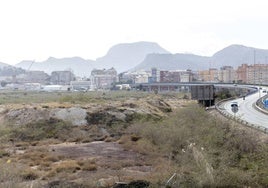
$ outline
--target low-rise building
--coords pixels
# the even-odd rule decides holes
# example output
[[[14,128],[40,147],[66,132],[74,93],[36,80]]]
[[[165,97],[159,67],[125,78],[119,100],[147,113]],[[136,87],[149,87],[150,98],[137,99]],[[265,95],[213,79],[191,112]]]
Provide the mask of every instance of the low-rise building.
[[[60,85],[70,85],[70,82],[75,80],[75,75],[70,71],[53,71],[51,74],[51,78],[50,80],[51,84]]]
[[[72,90],[85,91],[93,89],[92,86],[92,85],[91,81],[84,81],[80,80],[82,81],[71,81],[70,84]]]
[[[96,89],[111,89],[116,82],[117,82],[117,71],[113,68],[109,69],[96,69],[92,70],[91,75],[91,80],[93,84]]]
[[[122,73],[119,75],[119,82],[122,83],[129,83],[127,84],[136,83],[148,83],[151,78],[151,72],[148,72],[143,70],[139,70],[139,71],[128,72]]]
[[[176,70],[172,71],[160,71],[160,82],[165,83],[169,83],[186,82],[191,82],[193,77],[192,71],[190,70]]]

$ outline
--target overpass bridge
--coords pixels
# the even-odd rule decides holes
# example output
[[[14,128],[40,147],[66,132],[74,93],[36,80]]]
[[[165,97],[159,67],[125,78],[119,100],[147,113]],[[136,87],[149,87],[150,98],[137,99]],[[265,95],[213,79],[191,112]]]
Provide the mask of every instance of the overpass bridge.
[[[160,93],[173,91],[174,92],[191,92],[191,95],[192,99],[197,100],[202,104],[205,106],[209,106],[214,105],[215,101],[215,95],[220,91],[228,89],[228,90],[232,90],[242,96],[242,95],[245,96],[256,91],[258,88],[252,85],[244,85],[217,83],[192,82],[180,82],[176,83],[146,83],[132,84],[131,87],[136,89],[137,90]]]
[[[248,89],[256,89],[258,88],[253,85],[238,84],[222,83],[218,83],[210,82],[212,83],[204,82],[188,82],[168,83],[163,83],[157,82],[159,83],[139,83],[131,84],[131,87],[136,89],[137,90],[141,90],[145,91],[152,92],[156,90],[159,92],[174,91],[190,91],[190,87],[193,86],[200,86],[200,85],[204,86],[209,85],[213,85],[217,91],[217,89],[220,89],[224,88],[233,89],[239,88]]]

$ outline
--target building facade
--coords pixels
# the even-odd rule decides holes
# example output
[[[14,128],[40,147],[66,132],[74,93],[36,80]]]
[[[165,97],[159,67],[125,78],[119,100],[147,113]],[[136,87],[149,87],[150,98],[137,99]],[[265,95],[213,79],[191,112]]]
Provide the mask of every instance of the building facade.
[[[91,81],[94,86],[95,89],[109,89],[113,87],[113,86],[117,81],[117,71],[113,68],[109,69],[96,69],[92,70],[91,75]]]
[[[233,67],[231,66],[224,66],[220,68],[218,75],[219,81],[225,83],[234,83],[235,81],[236,73]]]
[[[170,83],[187,82],[191,82],[193,78],[193,72],[192,74],[191,70],[176,70],[172,71],[160,71],[160,80],[159,82],[166,83]]]
[[[219,81],[218,74],[218,70],[214,68],[209,68],[211,69],[207,70],[198,71],[199,79],[200,81],[209,82],[217,82]]]
[[[70,85],[70,82],[75,80],[75,75],[70,71],[53,71],[51,74],[51,78],[50,80],[51,84],[58,85]]]
[[[36,83],[45,84],[49,84],[50,78],[50,76],[46,73],[43,71],[28,71],[24,74],[20,75],[17,76],[17,80],[24,83]]]
[[[268,64],[257,64],[251,65],[243,64],[237,68],[237,78],[241,83],[258,84],[268,84]]]

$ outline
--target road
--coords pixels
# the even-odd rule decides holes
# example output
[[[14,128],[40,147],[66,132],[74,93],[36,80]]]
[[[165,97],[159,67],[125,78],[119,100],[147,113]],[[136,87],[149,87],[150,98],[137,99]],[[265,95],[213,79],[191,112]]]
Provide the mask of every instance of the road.
[[[228,113],[233,115],[237,118],[239,118],[243,120],[249,122],[247,123],[253,124],[257,126],[261,126],[267,128],[268,128],[268,115],[267,115],[256,110],[253,106],[253,105],[258,99],[266,94],[267,93],[257,92],[257,93],[247,96],[244,101],[243,98],[241,98],[223,103],[222,106]],[[231,109],[231,105],[233,102],[237,102],[238,104],[238,112],[235,114],[233,113]],[[267,88],[263,88],[266,89],[267,91]]]

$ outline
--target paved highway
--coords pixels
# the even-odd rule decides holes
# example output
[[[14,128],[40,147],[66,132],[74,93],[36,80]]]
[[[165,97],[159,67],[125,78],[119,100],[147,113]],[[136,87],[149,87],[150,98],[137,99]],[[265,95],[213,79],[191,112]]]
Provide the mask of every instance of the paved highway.
[[[231,109],[231,104],[235,102],[237,102],[239,111],[235,114],[236,119],[237,118],[239,118],[243,120],[248,122],[248,123],[263,127],[268,128],[268,115],[267,115],[256,110],[253,106],[256,101],[261,97],[265,95],[267,93],[263,93],[261,89],[260,91],[262,92],[258,92],[254,94],[247,96],[244,101],[243,98],[241,98],[223,103],[222,106],[228,113],[234,115],[234,114]],[[262,88],[264,89],[268,91],[267,88]]]

